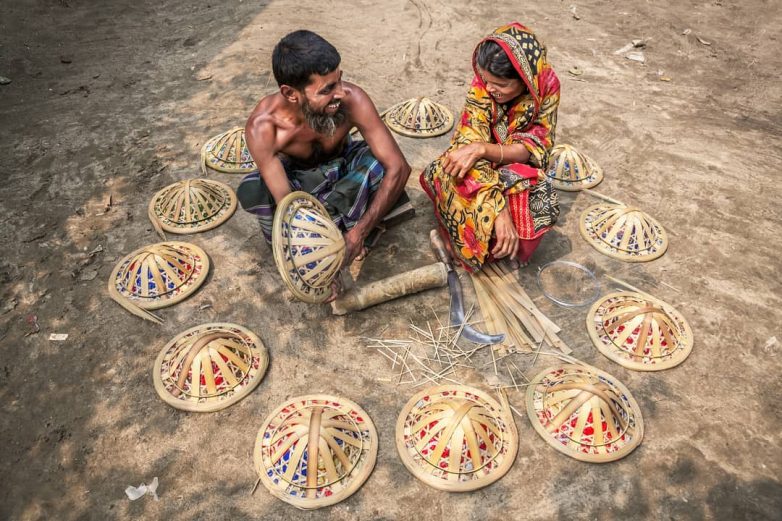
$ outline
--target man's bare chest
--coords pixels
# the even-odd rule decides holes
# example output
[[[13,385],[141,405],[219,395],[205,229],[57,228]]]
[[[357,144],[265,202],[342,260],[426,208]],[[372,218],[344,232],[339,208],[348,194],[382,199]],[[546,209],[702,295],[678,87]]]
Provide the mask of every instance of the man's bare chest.
[[[325,136],[317,134],[313,132],[301,133],[291,138],[279,152],[291,158],[307,164],[316,164],[321,163],[339,154],[345,146],[348,128],[339,128],[333,136]]]

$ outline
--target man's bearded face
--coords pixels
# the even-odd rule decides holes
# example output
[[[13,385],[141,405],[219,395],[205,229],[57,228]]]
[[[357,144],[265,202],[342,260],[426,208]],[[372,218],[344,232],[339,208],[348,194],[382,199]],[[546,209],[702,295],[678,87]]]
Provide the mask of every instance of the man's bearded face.
[[[333,136],[337,128],[345,122],[346,118],[346,114],[344,106],[337,100],[331,102],[332,108],[334,103],[338,104],[337,110],[332,114],[328,114],[329,104],[319,110],[315,109],[309,102],[306,96],[303,96],[302,111],[305,119],[309,126],[318,133],[328,136]]]

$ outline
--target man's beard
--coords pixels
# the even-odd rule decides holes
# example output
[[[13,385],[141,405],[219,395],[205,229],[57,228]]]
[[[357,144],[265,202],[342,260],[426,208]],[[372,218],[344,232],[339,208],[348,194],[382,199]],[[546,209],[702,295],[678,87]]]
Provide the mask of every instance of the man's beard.
[[[341,102],[335,114],[331,115],[322,112],[318,112],[313,109],[305,98],[302,105],[302,111],[305,119],[309,126],[318,133],[328,136],[333,136],[337,128],[343,124],[346,119],[346,112]]]

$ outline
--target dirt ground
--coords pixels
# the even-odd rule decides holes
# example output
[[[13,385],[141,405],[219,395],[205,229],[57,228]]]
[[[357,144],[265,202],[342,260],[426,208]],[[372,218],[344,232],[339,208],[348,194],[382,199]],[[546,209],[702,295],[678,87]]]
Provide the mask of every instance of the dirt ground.
[[[13,81],[0,87],[0,282],[0,518],[16,520],[137,519],[782,519],[781,371],[782,276],[778,172],[782,156],[782,90],[779,83],[782,7],[773,0],[682,2],[667,1],[471,2],[436,0],[274,1],[25,0],[3,3],[0,19],[0,75]],[[189,238],[209,253],[214,267],[204,287],[189,300],[161,311],[163,326],[137,320],[108,298],[105,285],[115,261],[138,247],[158,241],[145,214],[151,194],[173,181],[198,176],[199,149],[208,137],[243,122],[259,97],[275,88],[270,76],[270,49],[288,31],[306,27],[322,34],[341,51],[346,78],[365,87],[381,110],[405,98],[427,94],[459,112],[470,76],[469,60],[474,44],[497,25],[516,19],[536,29],[563,84],[557,137],[588,152],[606,171],[600,191],[636,205],[661,221],[670,234],[670,251],[652,263],[629,265],[598,254],[578,235],[578,215],[594,201],[585,194],[562,196],[563,216],[520,279],[542,310],[559,325],[577,357],[618,377],[639,401],[647,428],[643,444],[626,459],[606,465],[579,463],[547,447],[525,418],[516,418],[521,442],[516,463],[501,481],[474,493],[451,494],[428,488],[410,475],[397,456],[393,433],[397,415],[414,390],[382,381],[390,365],[359,338],[364,335],[406,336],[408,324],[448,312],[447,290],[432,291],[342,318],[332,317],[328,308],[289,301],[254,219],[240,211],[224,226]],[[334,507],[305,514],[271,497],[263,487],[250,495],[256,476],[252,463],[253,438],[266,415],[286,398],[313,392],[337,393],[358,402],[372,417],[381,436],[377,466],[360,492]],[[584,327],[585,310],[560,308],[543,298],[533,278],[538,266],[556,259],[575,260],[636,285],[676,306],[689,319],[697,342],[690,358],[676,369],[655,373],[633,373],[595,351]],[[271,353],[271,368],[261,385],[241,403],[214,414],[182,413],[162,403],[152,387],[151,368],[158,351],[177,332],[211,320],[237,322],[258,333]],[[448,144],[447,136],[422,141],[397,137],[415,173],[407,185],[418,215],[386,234],[360,271],[359,284],[433,262],[426,238],[435,220],[415,177]],[[127,500],[124,488],[159,477],[159,499]],[[637,37],[647,40],[644,65],[613,53]],[[519,356],[530,376],[555,361]],[[237,187],[239,176],[220,175],[218,179]],[[49,341],[50,333],[68,333],[66,342]],[[484,374],[465,379],[485,388]],[[523,396],[513,393],[510,402],[523,409]]]

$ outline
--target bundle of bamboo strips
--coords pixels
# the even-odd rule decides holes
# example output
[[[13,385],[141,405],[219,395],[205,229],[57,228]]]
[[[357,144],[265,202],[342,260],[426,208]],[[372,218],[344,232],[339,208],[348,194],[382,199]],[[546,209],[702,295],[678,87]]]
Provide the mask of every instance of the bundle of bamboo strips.
[[[519,351],[539,351],[545,344],[560,350],[563,354],[571,354],[571,349],[557,335],[561,329],[539,310],[515,278],[513,271],[502,262],[485,265],[482,271],[471,274],[477,297],[486,328],[490,334],[506,333],[506,343],[509,343]]]

